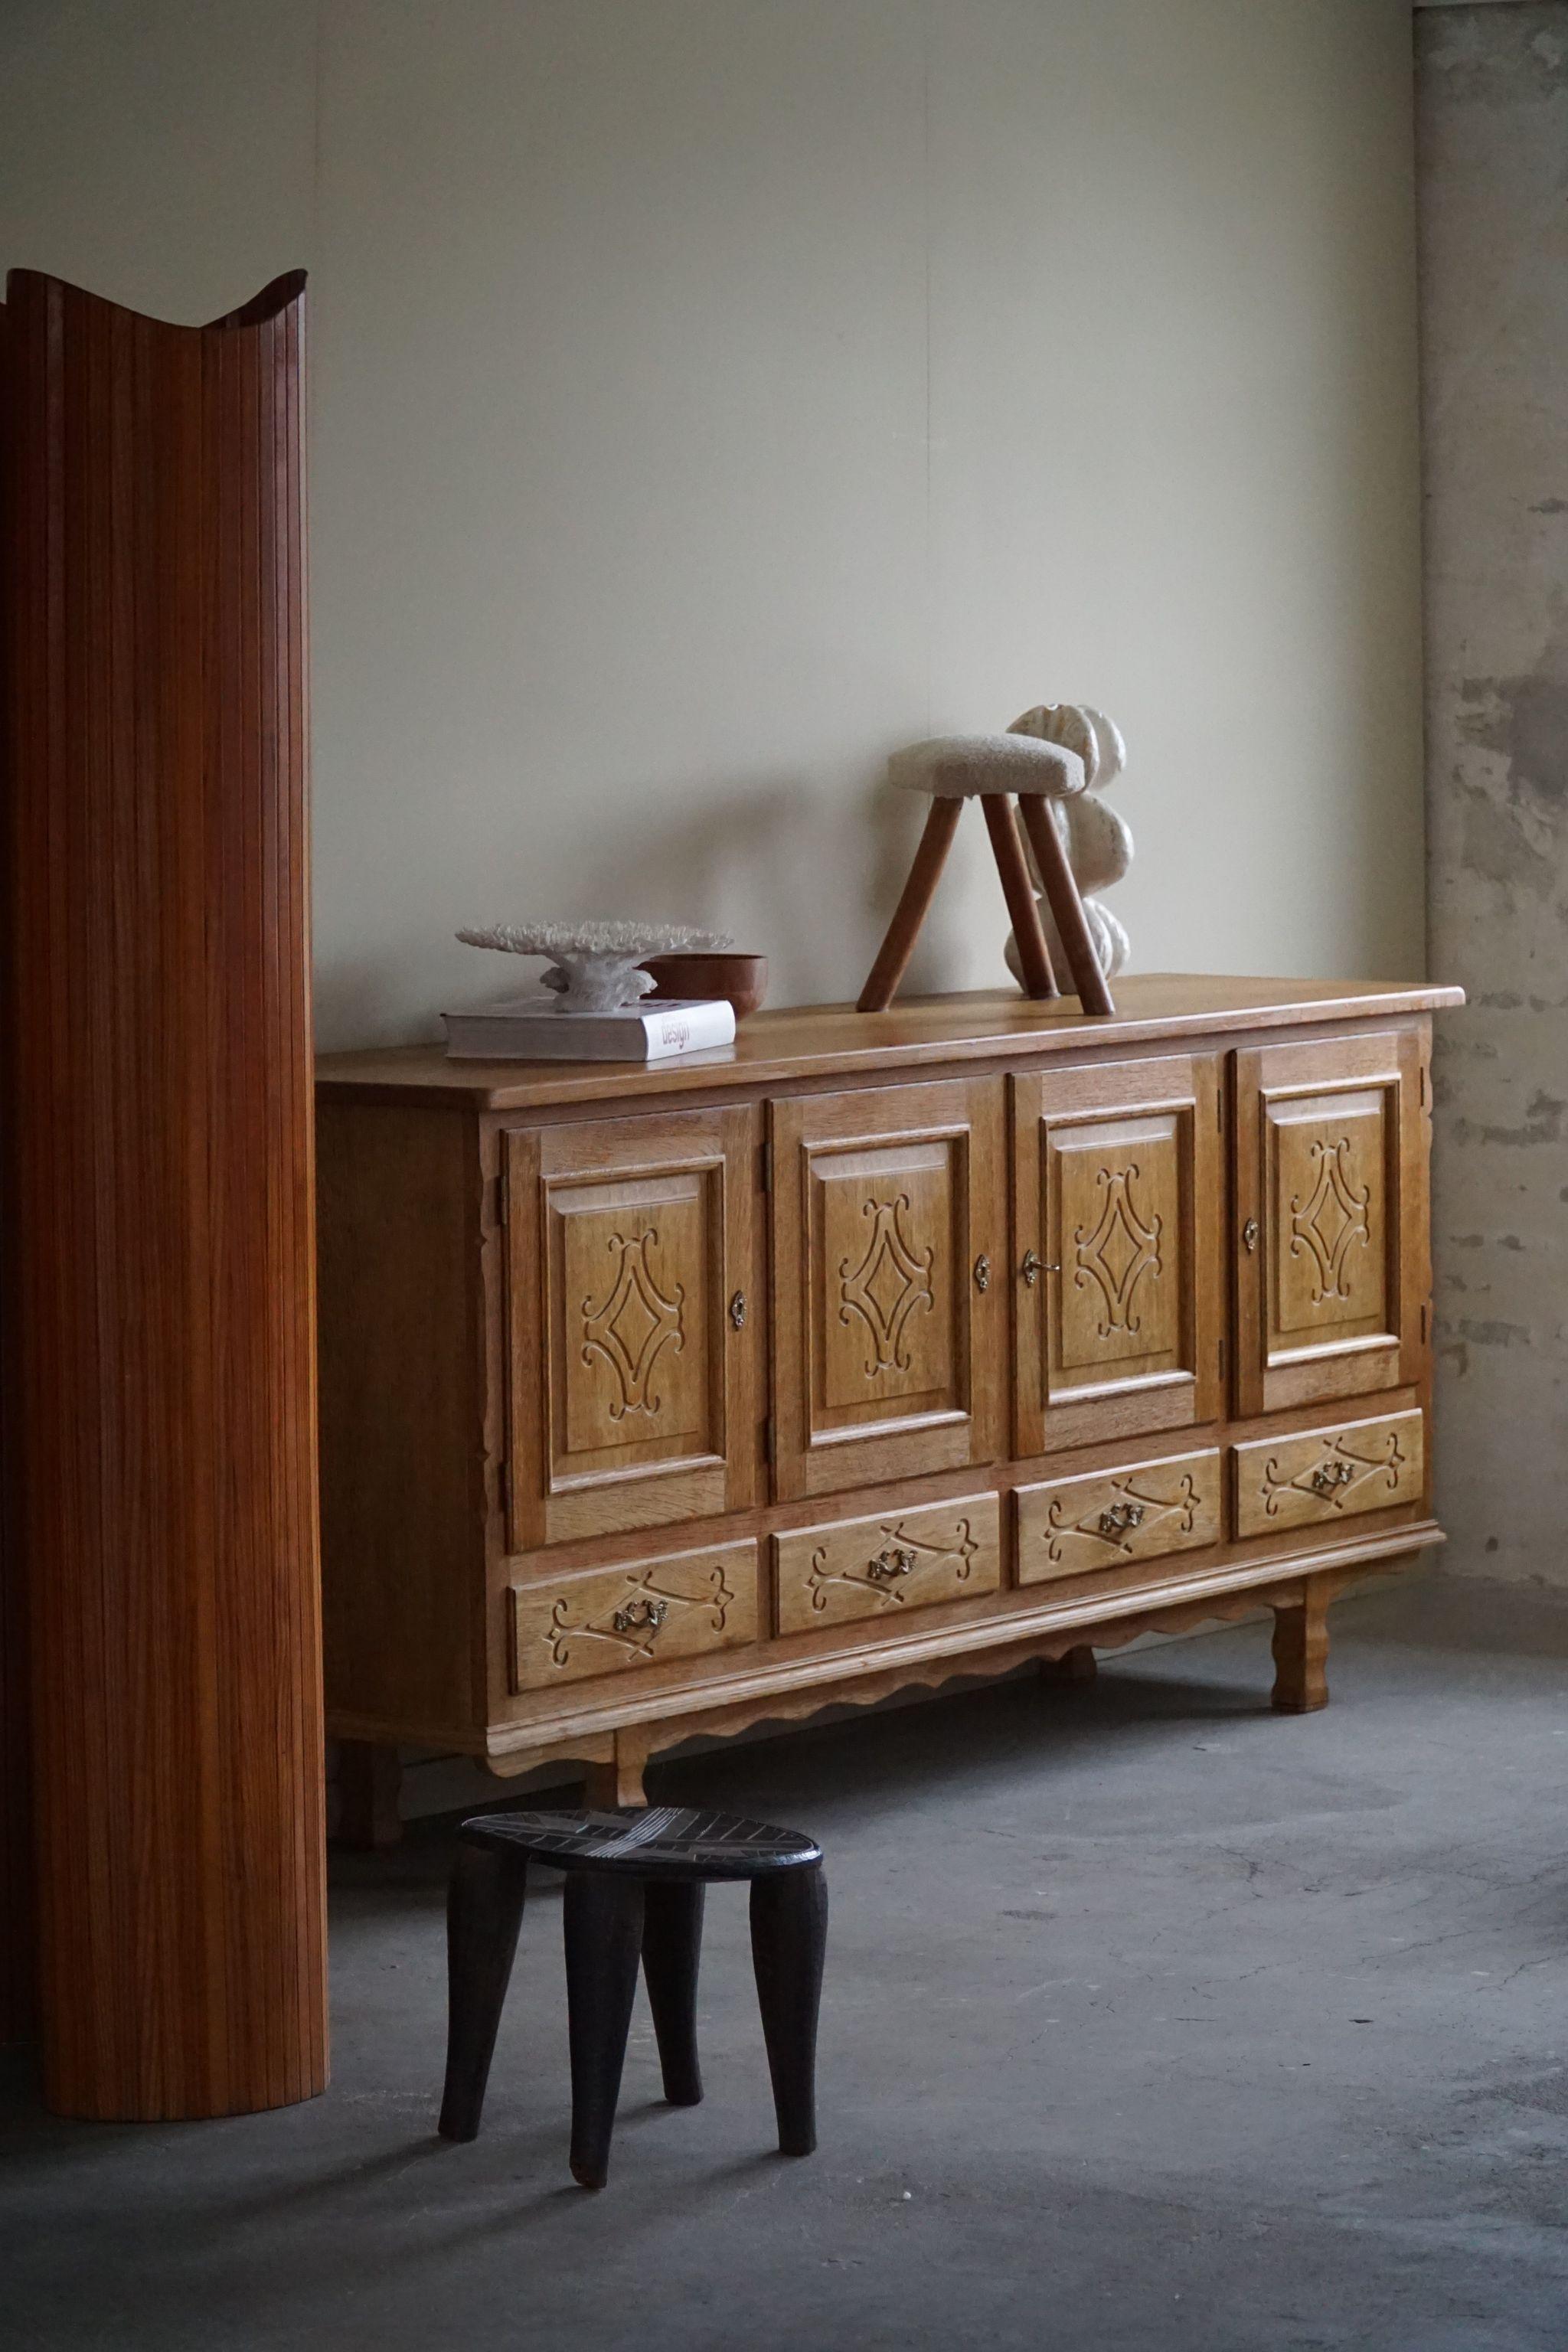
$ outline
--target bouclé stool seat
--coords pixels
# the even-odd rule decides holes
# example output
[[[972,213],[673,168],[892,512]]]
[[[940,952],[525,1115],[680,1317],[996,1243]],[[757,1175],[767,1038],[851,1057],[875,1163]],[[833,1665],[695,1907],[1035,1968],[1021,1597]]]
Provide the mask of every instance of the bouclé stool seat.
[[[475,2138],[525,1901],[528,1864],[535,1859],[566,1874],[563,1910],[573,2105],[571,2171],[584,2188],[604,2186],[639,1958],[652,2011],[667,2100],[693,2105],[702,2095],[694,2028],[705,1884],[748,1880],[753,1964],[783,2154],[805,2157],[816,2148],[815,2054],[826,1923],[826,1893],[820,1847],[801,1832],[695,1808],[652,1807],[626,1811],[520,1811],[477,1817],[463,1823],[448,1895],[449,2046],[439,2132],[449,2140]]]

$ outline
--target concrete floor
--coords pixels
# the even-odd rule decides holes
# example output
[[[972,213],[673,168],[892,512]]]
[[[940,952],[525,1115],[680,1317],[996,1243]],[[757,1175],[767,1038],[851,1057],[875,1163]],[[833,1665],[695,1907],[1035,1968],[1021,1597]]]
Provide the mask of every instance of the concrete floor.
[[[333,1864],[334,2087],[312,2105],[233,2123],[154,2129],[61,2126],[39,2116],[15,2078],[0,2119],[0,2339],[20,2347],[145,2347],[154,2352],[471,2347],[1156,2347],[1162,2352],[1504,2352],[1568,2344],[1568,1608],[1428,1577],[1338,1610],[1330,1711],[1300,1720],[1268,1714],[1266,1629],[1253,1625],[1105,1663],[1098,1687],[1063,1694],[1024,1682],[664,1767],[654,1793],[799,1822],[826,1845],[833,1902],[821,2059],[822,2149],[805,2163],[776,2158],[741,1892],[714,1890],[704,1971],[705,2105],[667,2112],[639,1995],[609,2189],[595,2198],[571,2186],[558,1890],[531,1906],[481,2140],[456,2150],[432,2137],[443,2051],[443,1829],[421,1831],[398,1855]]]

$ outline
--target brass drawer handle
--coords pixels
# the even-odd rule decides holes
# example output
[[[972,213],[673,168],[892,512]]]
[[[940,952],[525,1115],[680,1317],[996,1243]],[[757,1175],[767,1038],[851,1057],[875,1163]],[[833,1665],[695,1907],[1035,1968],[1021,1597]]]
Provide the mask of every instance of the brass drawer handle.
[[[1022,1278],[1026,1286],[1031,1288],[1035,1286],[1041,1274],[1056,1274],[1060,1272],[1059,1264],[1047,1264],[1041,1261],[1031,1247],[1026,1251],[1020,1268]]]
[[[1098,1523],[1100,1532],[1106,1536],[1113,1536],[1140,1526],[1145,1515],[1145,1506],[1137,1502],[1119,1502],[1109,1507],[1100,1514]]]
[[[668,1603],[664,1598],[654,1599],[644,1596],[635,1600],[616,1610],[612,1620],[614,1631],[619,1634],[645,1628],[656,1633],[664,1622],[668,1612]]]
[[[1260,1227],[1257,1219],[1249,1217],[1244,1225],[1242,1231],[1242,1239],[1248,1255],[1256,1252],[1260,1236]]]
[[[1320,1464],[1311,1472],[1309,1483],[1316,1492],[1325,1495],[1332,1493],[1351,1481],[1354,1474],[1352,1465],[1342,1459],[1331,1463]]]
[[[728,1311],[731,1326],[738,1331],[744,1328],[747,1318],[747,1299],[743,1291],[738,1290],[731,1299]]]
[[[976,1259],[973,1269],[973,1280],[977,1291],[983,1294],[988,1289],[991,1276],[991,1264],[988,1256],[983,1253]]]
[[[892,1580],[904,1577],[910,1573],[917,1562],[917,1554],[905,1547],[888,1546],[868,1561],[868,1572],[873,1580]]]

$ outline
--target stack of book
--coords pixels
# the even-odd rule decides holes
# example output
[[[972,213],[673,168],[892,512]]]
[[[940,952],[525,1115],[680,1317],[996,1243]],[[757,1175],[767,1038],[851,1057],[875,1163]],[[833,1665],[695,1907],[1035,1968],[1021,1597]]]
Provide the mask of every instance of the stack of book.
[[[448,1056],[486,1060],[556,1060],[653,1061],[731,1045],[736,1026],[733,1006],[726,1000],[644,1002],[605,1013],[564,1010],[542,992],[483,1010],[443,1014]]]

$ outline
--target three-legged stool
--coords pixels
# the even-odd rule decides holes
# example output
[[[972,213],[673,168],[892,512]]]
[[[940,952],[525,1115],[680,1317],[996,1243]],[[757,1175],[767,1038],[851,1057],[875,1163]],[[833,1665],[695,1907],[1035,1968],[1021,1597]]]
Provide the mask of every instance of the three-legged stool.
[[[706,1883],[749,1880],[752,1958],[783,2154],[805,2157],[816,2148],[815,2058],[828,1901],[819,1846],[799,1832],[692,1808],[654,1807],[634,1811],[510,1811],[465,1822],[448,1894],[449,2044],[439,2133],[450,2140],[475,2138],[524,1906],[528,1862],[536,1858],[565,1873],[564,1929],[573,2108],[570,2170],[583,2187],[604,2186],[639,1958],[652,2010],[667,2101],[693,2105],[702,2097],[695,2031],[696,1994]]]
[[[931,739],[893,754],[888,765],[891,783],[929,795],[932,803],[910,872],[858,1003],[859,1012],[885,1012],[894,999],[936,889],[966,799],[981,803],[1016,940],[1026,993],[1037,1001],[1060,993],[1017,829],[1021,815],[1084,1013],[1103,1016],[1115,1007],[1099,961],[1072,867],[1045,802],[1080,794],[1086,788],[1086,768],[1079,753],[1050,740],[1009,730],[1005,734]]]

